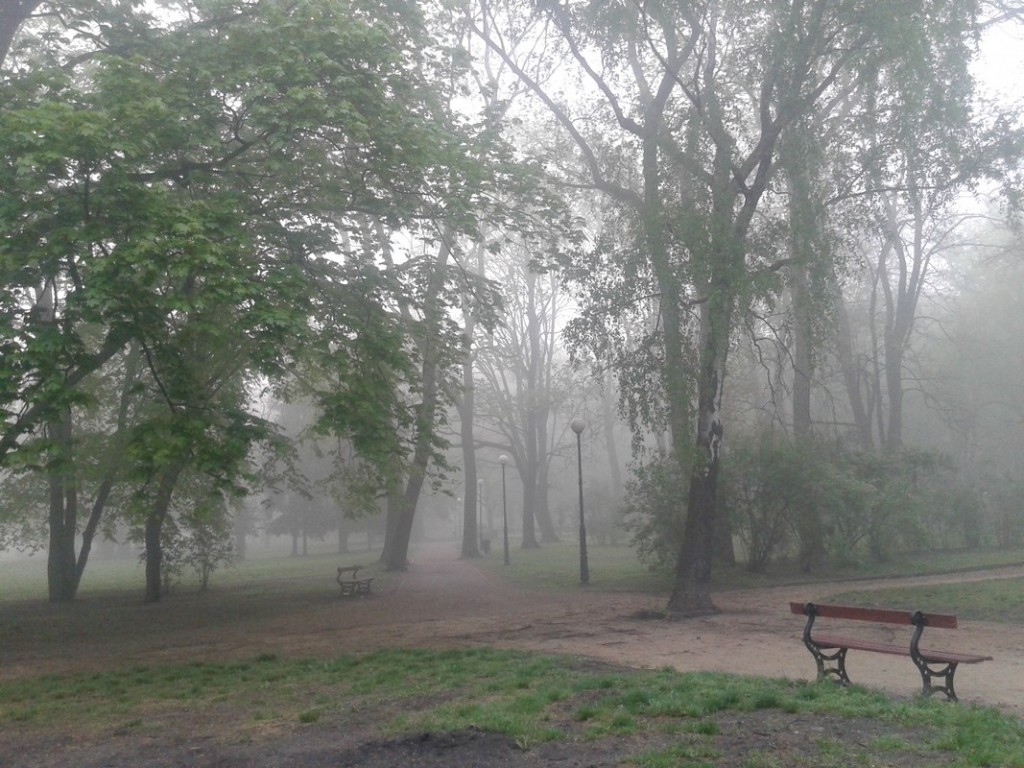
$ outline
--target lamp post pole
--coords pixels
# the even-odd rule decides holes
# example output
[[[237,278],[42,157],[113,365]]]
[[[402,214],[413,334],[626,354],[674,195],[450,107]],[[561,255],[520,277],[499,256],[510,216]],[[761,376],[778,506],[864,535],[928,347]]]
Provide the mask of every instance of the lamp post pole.
[[[483,529],[483,479],[477,479],[477,531],[478,545],[482,550],[485,537]]]
[[[580,583],[586,586],[589,582],[589,572],[584,509],[581,439],[581,435],[586,425],[583,419],[577,418],[571,422],[571,428],[576,435],[577,439],[578,473],[579,497],[579,541],[580,563]]]
[[[507,567],[510,563],[507,509],[506,476],[505,470],[510,458],[507,455],[503,454],[498,457],[502,468],[502,489],[503,511],[503,537],[504,563]]]

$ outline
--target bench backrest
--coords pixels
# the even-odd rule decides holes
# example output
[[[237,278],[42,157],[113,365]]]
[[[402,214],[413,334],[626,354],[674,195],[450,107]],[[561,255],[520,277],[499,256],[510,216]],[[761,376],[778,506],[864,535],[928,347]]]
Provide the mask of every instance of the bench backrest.
[[[808,616],[812,611],[818,617],[887,623],[917,625],[919,621],[925,626],[952,629],[957,628],[957,619],[955,615],[915,612],[911,611],[855,606],[790,602],[791,613]]]

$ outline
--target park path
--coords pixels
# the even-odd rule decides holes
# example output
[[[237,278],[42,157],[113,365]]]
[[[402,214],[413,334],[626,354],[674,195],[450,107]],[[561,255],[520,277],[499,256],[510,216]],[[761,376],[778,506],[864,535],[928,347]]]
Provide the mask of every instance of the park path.
[[[282,604],[269,598],[231,607],[183,594],[155,607],[88,599],[66,611],[43,605],[20,617],[19,631],[6,632],[0,654],[0,674],[9,677],[187,661],[239,659],[270,652],[289,657],[323,657],[387,647],[494,647],[580,656],[628,666],[650,668],[670,667],[683,671],[722,671],[799,679],[814,678],[814,662],[800,641],[803,619],[788,612],[788,600],[818,600],[845,590],[1024,576],[1024,567],[952,575],[806,585],[718,593],[718,615],[673,622],[646,618],[664,608],[668,596],[595,592],[584,588],[563,592],[523,590],[475,564],[437,551],[415,554],[410,571],[390,578],[368,598],[341,599],[327,576],[323,588],[315,585]],[[1024,718],[1024,627],[964,621],[959,631],[925,633],[940,648],[991,654],[995,661],[959,668],[956,681],[961,700],[997,706]],[[853,681],[898,696],[911,696],[919,687],[919,676],[907,658],[851,652],[849,667]],[[884,628],[871,636],[890,640],[902,636]]]

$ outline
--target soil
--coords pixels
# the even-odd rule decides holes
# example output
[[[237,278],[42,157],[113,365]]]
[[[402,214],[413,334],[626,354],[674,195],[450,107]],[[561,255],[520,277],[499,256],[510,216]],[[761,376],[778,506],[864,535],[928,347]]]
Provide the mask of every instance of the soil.
[[[719,614],[681,621],[657,619],[667,596],[587,591],[537,593],[510,585],[471,562],[436,553],[416,554],[409,572],[390,578],[368,598],[340,598],[328,572],[323,583],[288,591],[288,603],[273,599],[273,592],[226,605],[183,592],[167,604],[149,605],[100,597],[82,599],[72,605],[6,604],[0,626],[0,673],[6,678],[213,660],[247,659],[270,653],[286,658],[333,657],[345,652],[392,647],[425,648],[507,648],[562,655],[623,668],[673,668],[683,671],[718,671],[813,680],[815,664],[800,642],[803,619],[788,612],[788,600],[820,599],[852,587],[848,582],[728,592],[715,595]],[[455,734],[422,734],[383,742],[373,722],[318,723],[243,739],[231,738],[218,723],[177,713],[155,731],[118,733],[101,743],[76,742],[72,725],[63,737],[40,740],[16,732],[0,733],[0,765],[36,768],[75,765],[79,768],[154,766],[318,768],[405,766],[416,768],[485,766],[516,768],[624,765],[628,757],[660,746],[647,739],[620,737],[589,742],[570,740],[525,748],[504,736],[473,730]],[[891,726],[872,721],[844,721],[840,730],[829,716],[793,715],[771,711],[739,715],[730,712],[717,720],[715,766],[746,765],[751,755],[770,754],[782,765],[815,765],[802,759],[808,738],[827,737],[853,749],[872,765],[941,765],[932,754],[916,764],[905,752],[875,754],[867,747],[877,736],[894,734]],[[955,681],[962,702],[996,706],[1015,716],[1024,717],[1024,627],[962,621],[959,632],[936,632],[940,648],[993,655],[995,662],[960,667]],[[918,688],[920,677],[906,658],[861,653],[849,659],[853,682],[908,699]],[[1024,567],[965,574],[857,582],[856,589],[1024,576]],[[927,739],[927,733],[897,733],[907,744]],[[871,637],[893,639],[896,635],[883,627]]]

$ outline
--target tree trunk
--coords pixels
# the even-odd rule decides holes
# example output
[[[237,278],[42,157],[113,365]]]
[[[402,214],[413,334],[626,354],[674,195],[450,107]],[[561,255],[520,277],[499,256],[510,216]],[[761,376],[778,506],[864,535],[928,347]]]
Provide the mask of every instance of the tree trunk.
[[[48,435],[53,447],[47,470],[49,489],[49,545],[47,569],[48,579],[48,597],[51,602],[68,602],[74,599],[79,583],[75,549],[77,529],[77,481],[74,470],[72,436],[72,416],[70,408],[64,407],[60,418],[48,424]]]
[[[120,397],[115,435],[110,450],[113,456],[106,461],[107,467],[106,472],[98,488],[89,518],[83,530],[81,543],[77,561],[76,591],[90,557],[92,544],[108,500],[118,477],[120,466],[120,455],[123,448],[127,432],[130,407],[137,380],[141,354],[139,344],[131,344],[125,359],[125,374]]]
[[[812,331],[810,310],[808,303],[807,269],[804,263],[798,259],[790,277],[794,320],[793,347],[793,394],[792,415],[794,440],[805,446],[813,440],[811,412]],[[801,493],[795,513],[795,528],[799,545],[798,562],[801,572],[810,574],[815,564],[825,556],[825,539],[820,512],[816,502],[808,500],[806,494]]]
[[[146,580],[144,601],[148,603],[160,602],[164,588],[162,571],[163,565],[162,534],[163,525],[167,517],[177,480],[186,465],[182,460],[166,467],[160,471],[157,492],[146,520],[144,529],[145,547],[145,576]]]
[[[381,560],[388,571],[405,571],[408,567],[408,552],[418,500],[426,478],[433,450],[434,430],[440,395],[440,362],[442,339],[438,337],[443,318],[441,293],[445,283],[447,263],[451,253],[449,240],[450,232],[446,230],[441,242],[430,279],[424,295],[423,320],[419,327],[417,342],[421,353],[421,402],[416,406],[413,455],[409,467],[404,497],[399,505],[388,501],[388,522]],[[404,313],[409,318],[407,306]]]
[[[601,414],[604,440],[608,465],[609,494],[613,505],[619,505],[625,497],[618,448],[615,439],[615,426],[616,422],[613,403],[611,397],[614,386],[610,367],[605,373],[601,403]]]
[[[520,468],[521,481],[523,486],[522,513],[522,549],[534,549],[539,547],[535,529],[535,512],[538,489],[539,464],[546,459],[546,446],[539,445],[539,424],[542,410],[540,400],[543,396],[539,376],[540,365],[539,324],[536,303],[536,274],[528,270],[526,276],[526,338],[527,350],[525,371],[525,392],[516,393],[521,398],[524,417],[523,432],[524,451]]]
[[[857,443],[860,450],[872,451],[874,447],[872,423],[870,413],[865,403],[863,384],[865,373],[856,358],[852,337],[852,330],[845,302],[836,285],[834,291],[834,299],[837,315],[837,321],[835,342],[837,355],[854,425]]]
[[[417,504],[426,477],[432,451],[433,426],[436,415],[438,394],[438,371],[436,346],[428,345],[424,352],[422,369],[423,401],[417,406],[415,447],[404,494],[389,499],[386,538],[382,558],[386,571],[405,571],[408,567],[408,554]]]
[[[698,390],[697,455],[691,471],[686,520],[683,533],[683,540],[677,562],[675,582],[668,606],[669,614],[675,616],[692,616],[718,612],[711,598],[711,578],[717,509],[717,486],[720,469],[720,447],[723,434],[721,405],[733,301],[730,290],[714,287],[708,301],[702,308],[701,351]]]
[[[550,486],[549,478],[550,466],[547,457],[538,466],[537,493],[535,507],[536,519],[541,535],[541,544],[551,544],[560,542],[550,511],[548,490]],[[547,443],[546,428],[542,437],[543,444]]]
[[[388,491],[386,503],[384,535],[384,541],[380,561],[384,566],[386,570],[397,571],[407,570],[408,564],[407,555],[412,526],[411,518],[408,524],[407,532],[402,522],[406,515],[404,509],[404,496],[398,483]]]
[[[811,155],[811,141],[804,130],[796,129],[782,148],[789,196],[790,246],[791,266],[788,271],[793,329],[792,342],[793,377],[792,390],[792,423],[794,440],[806,446],[813,438],[811,399],[814,368],[814,333],[812,305],[811,266],[817,256],[818,228],[822,212],[813,192],[809,159]],[[799,543],[798,559],[800,570],[806,574],[825,553],[824,534],[818,505],[802,495],[795,511],[794,525]]]
[[[4,64],[14,39],[22,24],[29,18],[36,8],[42,4],[42,0],[0,0],[0,67]]]
[[[337,541],[337,553],[343,555],[349,553],[348,539],[351,531],[351,527],[349,521],[346,517],[343,509],[338,509],[338,516]]]
[[[536,456],[528,452],[526,459],[520,473],[522,486],[522,532],[521,549],[534,549],[539,548],[534,526],[537,482],[537,476]]]
[[[479,545],[478,512],[479,506],[474,427],[473,421],[475,417],[475,395],[473,371],[473,339],[475,331],[475,319],[468,292],[464,290],[462,300],[464,321],[462,353],[462,394],[459,404],[464,480],[463,534],[461,549],[461,557],[465,559],[475,559],[481,556]]]
[[[644,191],[642,212],[645,241],[660,294],[660,315],[665,345],[663,382],[673,456],[684,471],[690,464],[692,439],[690,418],[692,377],[685,354],[687,342],[684,330],[684,312],[678,301],[683,294],[668,248],[661,195],[658,144],[662,104],[656,101],[648,108],[643,156]],[[707,466],[700,462],[693,466],[681,549],[677,559],[675,586],[669,600],[668,613],[675,615],[694,615],[715,610],[710,598],[710,581],[713,546],[714,494],[718,468],[716,438],[714,442],[714,463]],[[706,358],[698,384],[701,400],[700,418],[705,419],[707,408],[711,407],[717,420],[718,378],[712,385],[713,394],[707,404]],[[705,340],[702,353],[707,359],[709,346]],[[702,314],[706,315],[707,307],[702,305]],[[702,338],[708,337],[702,326]]]

